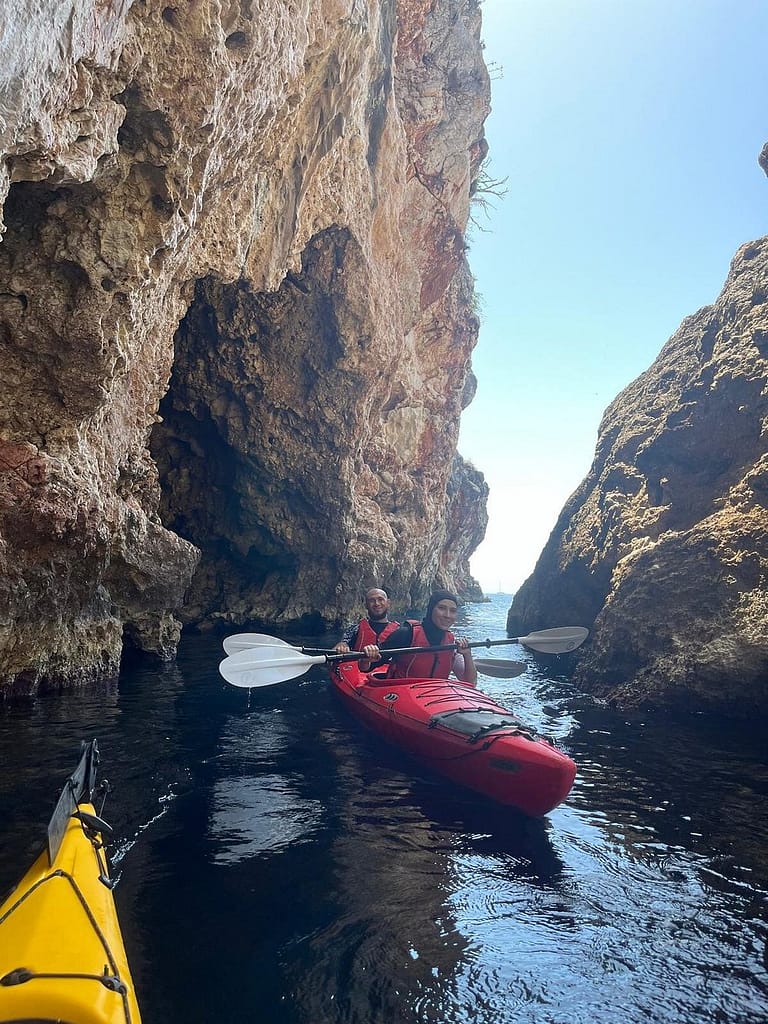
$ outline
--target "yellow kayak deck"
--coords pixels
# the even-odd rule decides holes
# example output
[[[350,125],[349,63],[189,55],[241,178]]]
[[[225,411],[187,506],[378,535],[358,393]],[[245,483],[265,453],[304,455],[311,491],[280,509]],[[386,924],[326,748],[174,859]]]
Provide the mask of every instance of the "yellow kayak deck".
[[[140,1016],[110,886],[107,863],[100,836],[87,822],[87,815],[96,815],[92,805],[84,802],[78,807],[86,822],[75,816],[69,818],[54,862],[51,866],[47,849],[42,852],[0,908],[0,1022],[29,1020],[75,1024],[140,1024]]]

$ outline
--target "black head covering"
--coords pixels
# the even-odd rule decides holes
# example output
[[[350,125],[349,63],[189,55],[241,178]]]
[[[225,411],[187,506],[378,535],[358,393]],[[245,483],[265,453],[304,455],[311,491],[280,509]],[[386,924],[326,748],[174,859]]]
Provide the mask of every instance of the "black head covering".
[[[431,615],[434,608],[438,603],[444,600],[449,600],[453,602],[458,606],[459,602],[458,597],[453,593],[444,589],[433,592],[429,600],[425,614],[424,619],[431,622]]]
[[[446,600],[452,600],[457,606],[459,603],[458,597],[453,593],[444,589],[433,592],[429,600],[422,624],[426,634],[431,643],[442,643],[443,631],[438,629],[432,621],[431,617],[435,606],[441,601]]]

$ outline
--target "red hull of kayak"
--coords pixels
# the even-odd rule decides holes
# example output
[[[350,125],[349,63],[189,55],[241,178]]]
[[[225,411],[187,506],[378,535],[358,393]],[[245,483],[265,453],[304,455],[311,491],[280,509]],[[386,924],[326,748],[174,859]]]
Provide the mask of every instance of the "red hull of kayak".
[[[502,804],[515,807],[532,816],[547,814],[567,797],[574,781],[576,766],[569,757],[519,722],[511,712],[471,686],[454,680],[425,679],[387,680],[380,675],[361,673],[356,663],[342,662],[328,667],[335,689],[351,712],[382,737],[417,757],[435,771]]]

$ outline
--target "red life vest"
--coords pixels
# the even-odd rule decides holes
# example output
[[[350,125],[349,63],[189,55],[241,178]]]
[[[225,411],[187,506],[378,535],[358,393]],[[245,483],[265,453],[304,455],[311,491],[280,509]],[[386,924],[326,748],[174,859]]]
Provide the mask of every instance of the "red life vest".
[[[365,646],[380,644],[395,631],[399,627],[399,623],[395,621],[389,621],[382,631],[377,635],[367,618],[361,619],[358,625],[357,633],[352,650],[357,651],[362,651]]]
[[[437,652],[414,653],[397,657],[392,660],[387,674],[387,678],[449,678],[456,653],[455,649]],[[420,622],[408,620],[413,629],[412,647],[427,647],[432,646]],[[443,636],[442,644],[453,644],[455,639],[451,632],[446,631]]]

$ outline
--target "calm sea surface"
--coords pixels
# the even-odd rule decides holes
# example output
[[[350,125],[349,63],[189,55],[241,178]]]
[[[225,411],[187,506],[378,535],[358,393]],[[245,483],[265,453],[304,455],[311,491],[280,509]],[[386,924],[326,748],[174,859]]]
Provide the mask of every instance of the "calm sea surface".
[[[102,815],[115,827],[116,898],[145,1024],[409,1024],[417,1022],[504,1024],[616,1024],[620,1022],[764,1024],[768,1018],[768,773],[765,723],[733,723],[699,715],[673,721],[659,714],[622,714],[607,710],[573,688],[557,662],[544,664],[516,645],[482,654],[529,660],[528,672],[512,680],[481,678],[479,687],[517,710],[526,722],[555,738],[578,763],[577,781],[567,803],[542,820],[527,819],[441,781],[360,728],[338,704],[322,671],[249,694],[227,686],[217,674],[220,638],[189,637],[173,668],[127,670],[117,687],[0,706],[0,891],[12,885],[39,846],[58,791],[74,766],[80,738],[99,737],[104,774],[113,786]],[[463,631],[475,638],[502,637],[509,595],[496,595],[490,603],[466,608]]]

